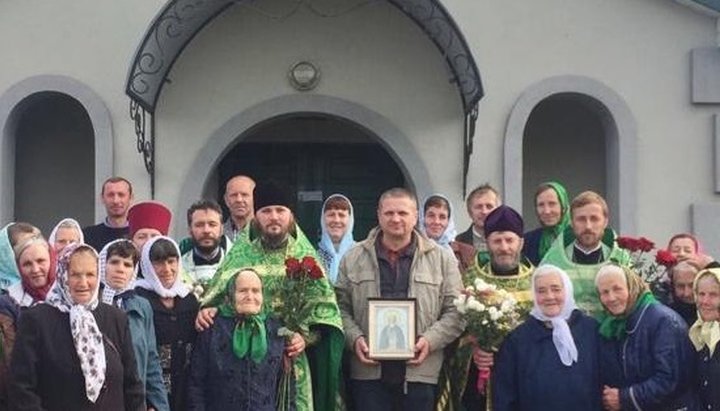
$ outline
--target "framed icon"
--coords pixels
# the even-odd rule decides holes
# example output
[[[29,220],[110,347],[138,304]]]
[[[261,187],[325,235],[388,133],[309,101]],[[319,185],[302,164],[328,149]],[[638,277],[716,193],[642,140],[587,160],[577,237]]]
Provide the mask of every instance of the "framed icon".
[[[414,358],[415,354],[414,350],[416,335],[416,299],[382,299],[370,298],[368,302],[369,327],[368,334],[369,357],[378,360],[404,360]]]

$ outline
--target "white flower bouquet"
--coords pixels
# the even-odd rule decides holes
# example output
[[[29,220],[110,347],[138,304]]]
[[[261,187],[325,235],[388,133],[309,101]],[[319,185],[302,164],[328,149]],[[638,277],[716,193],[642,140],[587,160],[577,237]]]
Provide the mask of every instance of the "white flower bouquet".
[[[481,349],[488,352],[497,350],[507,334],[519,325],[526,319],[531,307],[529,303],[519,303],[512,294],[480,279],[476,279],[473,285],[469,286],[454,300],[454,304],[467,321],[466,331]]]

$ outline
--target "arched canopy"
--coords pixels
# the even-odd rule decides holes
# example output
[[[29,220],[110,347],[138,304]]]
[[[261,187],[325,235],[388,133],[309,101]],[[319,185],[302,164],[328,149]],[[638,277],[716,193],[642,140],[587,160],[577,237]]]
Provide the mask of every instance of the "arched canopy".
[[[155,17],[144,36],[135,54],[130,67],[125,91],[132,100],[148,113],[154,113],[158,99],[172,66],[185,48],[200,31],[216,17],[232,6],[249,0],[169,0]],[[415,22],[437,47],[447,63],[451,76],[450,80],[458,88],[466,115],[473,113],[483,93],[479,72],[471,52],[461,32],[447,11],[438,0],[386,0]]]

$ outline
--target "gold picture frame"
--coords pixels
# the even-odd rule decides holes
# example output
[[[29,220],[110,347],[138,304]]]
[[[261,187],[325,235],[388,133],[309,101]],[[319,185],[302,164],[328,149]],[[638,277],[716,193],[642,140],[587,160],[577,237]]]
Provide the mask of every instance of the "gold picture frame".
[[[369,358],[377,360],[405,360],[414,358],[415,354],[414,350],[416,334],[416,299],[388,299],[370,298],[368,302],[368,334]]]

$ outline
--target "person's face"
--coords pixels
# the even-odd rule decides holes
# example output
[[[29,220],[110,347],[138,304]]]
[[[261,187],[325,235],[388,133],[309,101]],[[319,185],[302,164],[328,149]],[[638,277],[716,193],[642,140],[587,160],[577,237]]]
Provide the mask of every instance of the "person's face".
[[[237,277],[235,283],[234,299],[235,303],[235,309],[238,314],[247,314],[251,315],[260,313],[263,301],[262,288],[262,284],[260,279],[255,273],[246,271],[240,273]]]
[[[417,220],[417,213],[415,201],[407,197],[403,196],[401,197],[387,197],[380,202],[377,214],[379,225],[384,235],[390,238],[401,240],[406,240],[410,239]]]
[[[534,285],[535,289],[535,299],[542,313],[548,317],[554,317],[560,315],[564,306],[565,300],[565,291],[563,282],[559,273],[550,273],[537,278]]]
[[[552,189],[546,189],[539,194],[536,198],[536,212],[542,226],[547,227],[551,227],[556,225],[560,222],[562,215],[562,208],[556,192]]]
[[[210,252],[218,247],[223,230],[221,219],[221,215],[215,211],[210,209],[201,209],[193,212],[191,216],[190,235],[196,247],[206,252]]]
[[[142,228],[137,230],[133,236],[131,240],[139,252],[141,251],[145,243],[155,237],[163,235],[159,230],[152,228]]]
[[[493,192],[489,191],[478,195],[474,196],[470,203],[469,214],[474,226],[478,229],[482,229],[484,226],[484,222],[486,218],[490,213],[493,210],[499,205],[497,197]]]
[[[80,234],[76,228],[66,227],[60,227],[56,232],[54,246],[55,250],[59,253],[68,245],[72,243],[80,243]]]
[[[604,231],[608,223],[608,219],[603,212],[601,205],[593,202],[582,207],[576,208],[572,211],[572,227],[577,240],[580,245],[587,249],[592,249],[598,246],[603,237]]]
[[[326,210],[323,215],[325,225],[328,233],[332,241],[335,243],[339,243],[347,231],[350,215],[348,210],[334,208],[336,209],[332,209]]]
[[[598,291],[602,305],[613,315],[622,315],[626,310],[629,298],[627,283],[624,277],[620,275],[610,274],[604,276],[599,280],[597,285]]]
[[[153,261],[152,264],[153,268],[161,284],[164,288],[169,289],[173,286],[176,280],[178,273],[178,258],[173,256],[166,259],[167,260]]]
[[[106,212],[109,217],[126,217],[132,198],[129,185],[126,182],[120,181],[114,183],[112,182],[106,183],[102,195],[102,201],[106,209]]]
[[[696,301],[698,312],[703,321],[713,321],[720,320],[720,285],[715,277],[709,275],[705,275],[698,281],[697,288],[697,292]]]
[[[521,252],[523,245],[523,239],[513,232],[509,231],[498,231],[490,234],[487,238],[487,244],[492,264],[496,268],[502,270],[510,270],[518,267],[520,259]]]
[[[42,243],[37,243],[29,246],[22,252],[18,261],[19,269],[22,276],[29,284],[33,288],[40,288],[46,286],[48,279],[48,275],[50,268],[50,254],[47,246]]]
[[[696,272],[692,270],[674,269],[672,276],[672,284],[674,297],[682,302],[690,304],[694,304],[693,283],[695,278]]]
[[[129,257],[125,258],[118,255],[112,255],[106,262],[105,274],[106,278],[105,280],[111,288],[118,290],[124,289],[129,283],[134,273],[134,266],[133,259]]]
[[[284,240],[287,236],[290,230],[290,225],[292,213],[286,206],[272,205],[258,210],[255,217],[260,228],[261,233],[265,238],[274,242]]]
[[[98,285],[97,258],[89,253],[84,252],[80,252],[71,256],[69,262],[67,283],[69,290],[70,296],[76,304],[86,304],[90,302]]]
[[[237,177],[228,181],[224,197],[225,203],[229,210],[233,218],[240,219],[247,219],[253,216],[253,191],[256,184],[251,180],[244,177]]]
[[[440,238],[448,226],[449,222],[449,213],[446,207],[429,206],[424,216],[425,230],[429,238],[436,240]]]
[[[697,253],[695,248],[695,244],[691,238],[685,238],[681,237],[674,240],[671,243],[668,251],[679,261],[685,261],[691,259],[696,256]]]

